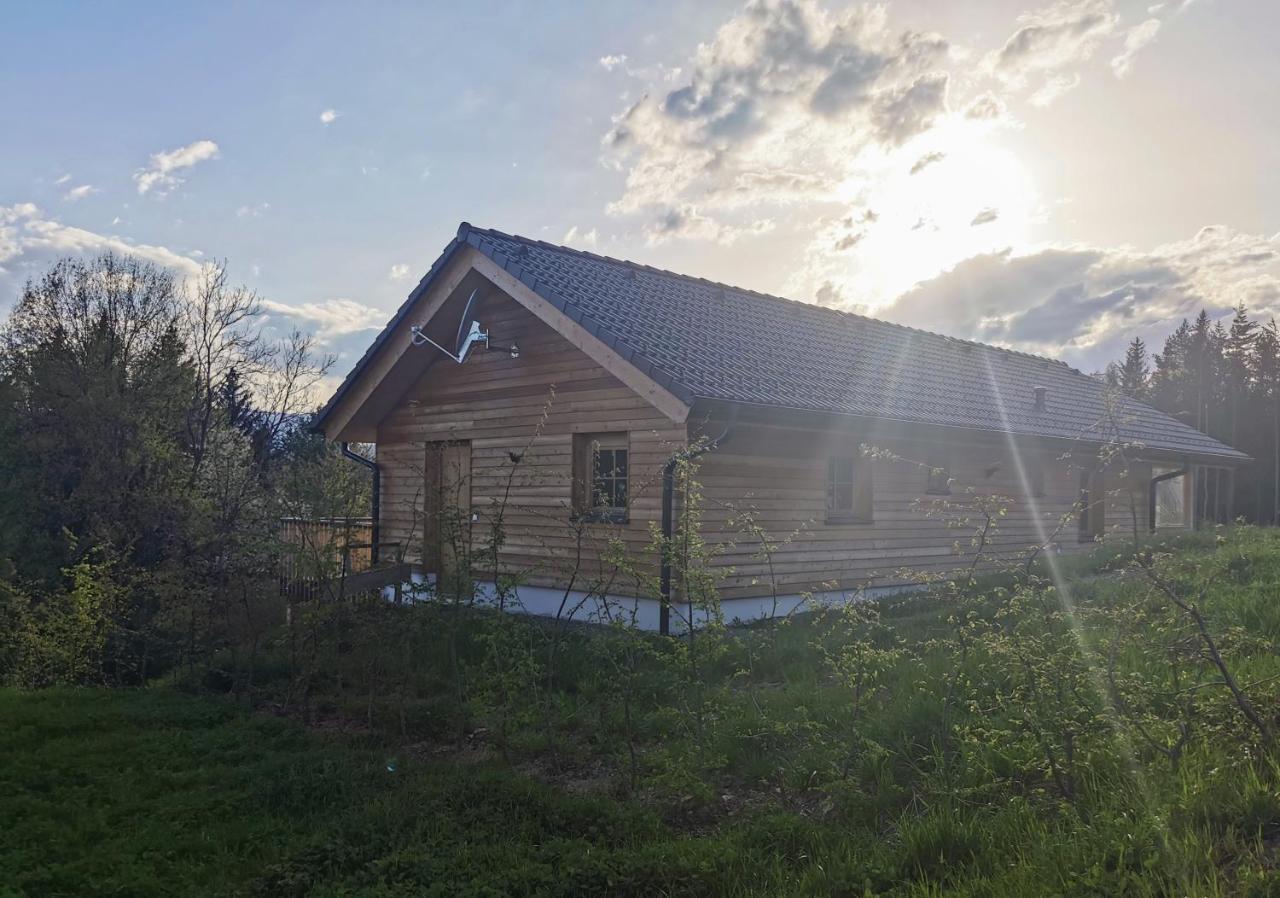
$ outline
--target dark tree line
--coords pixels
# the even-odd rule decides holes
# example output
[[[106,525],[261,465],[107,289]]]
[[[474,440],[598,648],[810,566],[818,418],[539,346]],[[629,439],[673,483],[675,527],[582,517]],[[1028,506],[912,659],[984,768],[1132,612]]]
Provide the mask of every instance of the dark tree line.
[[[1252,456],[1255,461],[1237,471],[1230,492],[1224,498],[1229,518],[1274,525],[1280,521],[1280,336],[1275,319],[1264,322],[1251,318],[1244,307],[1239,307],[1228,325],[1212,321],[1203,309],[1193,322],[1186,320],[1166,339],[1162,352],[1150,354],[1142,339],[1134,338],[1123,361],[1109,366],[1105,376],[1111,385]]]
[[[135,258],[108,254],[91,259],[65,258],[28,283],[0,332],[0,674],[28,682],[113,680],[132,683],[224,641],[234,607],[274,586],[273,545],[279,518],[327,500],[312,488],[328,470],[354,488],[331,493],[351,500],[352,509],[318,509],[323,514],[364,513],[367,477],[329,449],[306,426],[314,394],[329,365],[304,334],[273,337],[262,330],[262,305],[251,291],[229,285],[223,265],[208,266],[199,278],[180,283],[169,270]]]

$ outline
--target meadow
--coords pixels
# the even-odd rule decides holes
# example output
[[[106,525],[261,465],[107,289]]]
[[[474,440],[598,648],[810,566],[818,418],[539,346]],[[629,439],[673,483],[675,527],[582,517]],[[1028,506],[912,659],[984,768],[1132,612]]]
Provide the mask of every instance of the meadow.
[[[1112,548],[1037,574],[998,578],[747,628],[710,627],[691,640],[663,639],[624,628],[566,626],[443,603],[325,608],[298,625],[312,641],[277,633],[248,658],[240,648],[140,689],[67,688],[0,691],[1,895],[956,895],[1280,896],[1280,533],[1240,526],[1143,549],[1139,559]]]

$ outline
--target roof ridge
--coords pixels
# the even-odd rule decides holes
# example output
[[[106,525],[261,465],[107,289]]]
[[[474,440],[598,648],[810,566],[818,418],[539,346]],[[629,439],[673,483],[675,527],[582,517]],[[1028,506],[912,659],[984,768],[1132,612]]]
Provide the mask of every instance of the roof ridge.
[[[463,241],[470,232],[535,246],[552,251],[569,253],[594,260],[626,267],[775,302],[785,303],[821,313],[847,319],[853,319],[924,335],[955,343],[960,343],[1062,366],[1070,370],[1076,370],[1066,362],[1052,357],[954,336],[858,313],[768,293],[658,267],[639,262],[599,254],[566,245],[504,232],[494,228],[481,228],[464,221],[459,225],[458,238]]]

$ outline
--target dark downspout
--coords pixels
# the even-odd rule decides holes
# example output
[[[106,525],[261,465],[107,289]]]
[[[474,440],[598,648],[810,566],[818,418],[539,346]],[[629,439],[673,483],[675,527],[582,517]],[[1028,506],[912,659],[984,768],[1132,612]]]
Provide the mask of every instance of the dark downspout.
[[[681,460],[691,460],[716,449],[730,437],[737,423],[738,407],[733,405],[729,419],[720,435],[705,445],[696,449],[687,449],[673,455],[663,466],[663,481],[661,527],[664,542],[660,567],[660,610],[659,631],[661,635],[670,635],[671,577],[670,544],[674,527],[674,509],[675,471]]]
[[[1149,483],[1148,492],[1149,530],[1154,533],[1156,529],[1156,507],[1157,503],[1156,488],[1159,483],[1187,474],[1190,468],[1184,467],[1152,478]],[[1193,499],[1190,520],[1194,523],[1194,501]]]
[[[342,455],[370,469],[372,478],[372,512],[371,561],[374,566],[379,562],[380,524],[380,469],[377,463],[351,450],[348,442],[341,442]]]

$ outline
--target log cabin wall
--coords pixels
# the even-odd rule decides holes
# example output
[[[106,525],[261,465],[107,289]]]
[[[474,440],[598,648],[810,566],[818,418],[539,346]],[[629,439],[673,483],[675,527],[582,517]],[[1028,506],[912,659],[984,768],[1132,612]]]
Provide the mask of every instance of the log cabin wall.
[[[725,570],[721,596],[728,599],[768,594],[776,588],[778,595],[895,585],[962,568],[972,558],[970,541],[979,522],[953,528],[946,523],[965,517],[966,488],[973,487],[974,495],[1005,496],[1011,500],[989,550],[1016,556],[1042,540],[1027,495],[1005,437],[939,431],[939,440],[751,424],[739,426],[722,448],[701,457],[698,474],[704,497],[703,524],[708,541],[721,546],[716,562]],[[1038,463],[1043,473],[1044,495],[1034,500],[1044,530],[1064,553],[1091,547],[1092,538],[1080,538],[1074,509],[1079,499],[1082,466],[1094,458],[1065,458],[1062,448],[1028,445],[1021,450],[1029,475]],[[863,443],[882,451],[858,462],[870,465],[872,518],[869,523],[827,523],[826,494],[827,459],[832,456],[857,456]],[[1127,524],[1127,503],[1112,492],[1122,481],[1109,473],[1105,523]],[[760,540],[730,522],[747,511],[777,547],[770,560],[762,556]],[[928,494],[928,467],[947,461],[952,479],[951,495]],[[1128,482],[1145,491],[1145,475],[1138,473]]]
[[[496,290],[480,304],[477,316],[498,343],[518,342],[521,356],[477,350],[460,366],[423,348],[424,361],[434,361],[378,427],[378,460],[382,470],[382,540],[399,548],[384,551],[384,560],[431,564],[423,539],[428,531],[428,447],[463,440],[470,446],[470,501],[479,519],[472,527],[472,549],[486,543],[493,514],[507,495],[500,569],[528,585],[563,588],[576,568],[576,588],[588,589],[606,566],[600,564],[609,539],[616,537],[654,573],[655,559],[643,551],[650,541],[649,528],[660,521],[662,465],[694,432],[719,433],[722,423],[677,425],[549,326]],[[934,438],[776,426],[757,422],[740,424],[725,445],[701,457],[697,473],[704,495],[704,532],[711,543],[722,547],[714,562],[724,570],[723,599],[898,584],[965,567],[974,525],[947,526],[965,513],[966,489],[1012,499],[991,549],[1016,555],[1040,540],[1028,498],[1004,436],[937,430]],[[626,433],[630,457],[630,512],[626,523],[595,523],[582,528],[581,556],[573,522],[574,434]],[[1088,452],[1066,459],[1062,449],[1027,443],[1024,448],[1028,471],[1040,465],[1045,494],[1035,500],[1042,526],[1064,553],[1092,546],[1093,533],[1081,538],[1072,510],[1080,497],[1082,467],[1096,461]],[[869,459],[872,515],[869,523],[827,523],[825,466],[832,455],[857,455],[863,443],[884,451]],[[1104,475],[1103,535],[1131,534],[1131,500],[1145,526],[1148,465],[1138,464],[1130,478],[1109,470]],[[778,546],[770,563],[760,555],[759,542],[730,520],[746,511]],[[953,481],[951,496],[928,495],[928,466],[946,460]],[[607,589],[614,595],[642,595],[641,585],[616,576]],[[929,503],[953,506],[925,513]]]
[[[489,542],[493,517],[505,498],[504,539],[499,559],[502,571],[531,586],[561,587],[578,566],[577,588],[586,589],[601,570],[599,560],[611,538],[618,537],[637,556],[649,541],[649,523],[661,520],[661,464],[684,443],[686,426],[674,423],[550,327],[496,289],[480,302],[476,315],[497,344],[519,343],[519,358],[512,359],[506,352],[477,350],[460,366],[430,349],[419,350],[433,363],[378,427],[378,460],[382,470],[382,541],[397,543],[400,560],[421,564],[424,560],[423,534],[432,528],[424,518],[426,508],[428,443],[470,441],[470,502],[478,519],[470,528],[473,553]],[[627,522],[584,525],[580,552],[572,517],[574,434],[627,432],[630,454],[630,512]],[[609,588],[616,595],[638,595],[637,585],[617,578]],[[476,559],[479,579],[491,576],[488,560]]]

